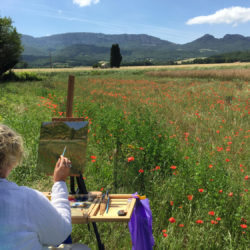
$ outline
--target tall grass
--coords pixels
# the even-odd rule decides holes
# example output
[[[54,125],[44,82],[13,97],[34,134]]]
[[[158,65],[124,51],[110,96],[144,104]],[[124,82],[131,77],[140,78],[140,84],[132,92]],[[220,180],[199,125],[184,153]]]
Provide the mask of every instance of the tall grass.
[[[170,79],[146,74],[138,70],[94,71],[76,73],[76,80],[74,106],[74,117],[85,117],[89,122],[89,129],[87,157],[88,162],[84,174],[88,190],[110,189],[111,192],[124,193],[140,192],[149,198],[153,216],[153,231],[156,243],[155,249],[247,249],[249,238],[248,228],[242,228],[249,220],[249,162],[248,151],[249,127],[248,82],[239,79],[226,81],[190,78],[178,78]],[[42,121],[49,121],[52,117],[65,115],[66,107],[67,73],[46,73],[42,82],[22,83],[22,89],[18,83],[6,83],[0,86],[0,119],[23,135],[25,140],[27,155],[23,165],[12,172],[11,179],[22,185],[26,185],[45,191],[49,190],[52,183],[48,178],[37,173],[36,164],[40,125]],[[116,223],[99,223],[98,227],[103,241],[107,249],[130,249],[131,243],[127,225]],[[96,249],[96,244],[93,232],[89,232],[84,225],[75,225],[72,234],[74,241],[81,241]],[[96,162],[91,161],[92,155],[96,156]],[[127,159],[133,157],[132,162]],[[168,220],[173,217],[172,223]]]
[[[207,79],[207,78],[227,80],[237,79],[246,80],[250,80],[250,69],[248,68],[236,69],[232,68],[233,69],[216,69],[196,70],[192,69],[186,70],[173,70],[155,71],[147,72],[148,77],[149,76],[160,77],[170,77],[174,78],[179,77],[200,78],[204,78]]]

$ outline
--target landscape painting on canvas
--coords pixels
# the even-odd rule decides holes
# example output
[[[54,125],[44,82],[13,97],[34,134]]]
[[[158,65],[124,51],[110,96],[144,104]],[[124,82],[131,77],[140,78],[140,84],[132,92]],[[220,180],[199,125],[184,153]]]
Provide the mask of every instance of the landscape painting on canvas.
[[[84,121],[76,122],[77,121],[72,122],[66,121],[67,122],[55,121],[51,122],[43,122],[41,126],[39,147],[38,154],[38,162],[37,167],[39,171],[49,175],[53,175],[55,165],[58,159],[63,152],[66,145],[66,150],[64,156],[71,160],[72,166],[70,173],[72,175],[77,175],[83,171],[85,163],[86,153],[87,140],[88,126],[88,122]]]

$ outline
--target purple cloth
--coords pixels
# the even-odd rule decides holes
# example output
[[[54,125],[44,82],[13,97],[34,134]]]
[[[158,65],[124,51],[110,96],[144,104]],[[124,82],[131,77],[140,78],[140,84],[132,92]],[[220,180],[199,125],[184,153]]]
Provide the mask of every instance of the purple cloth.
[[[129,223],[129,228],[131,236],[132,243],[133,245],[132,250],[153,250],[154,240],[152,233],[152,213],[150,209],[149,201],[148,199],[140,200],[137,196],[132,196],[137,199],[136,202],[134,210],[132,214],[131,219]],[[137,193],[133,194],[136,195]]]

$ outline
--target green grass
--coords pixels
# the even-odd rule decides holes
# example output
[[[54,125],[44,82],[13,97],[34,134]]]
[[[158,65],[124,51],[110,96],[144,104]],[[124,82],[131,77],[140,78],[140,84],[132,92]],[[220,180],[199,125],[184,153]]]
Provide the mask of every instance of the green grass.
[[[74,73],[76,79],[75,86],[74,117],[84,117],[90,121],[87,151],[87,165],[83,175],[86,179],[87,190],[109,189],[114,193],[137,193],[144,194],[149,198],[153,217],[153,232],[155,240],[155,249],[246,249],[249,244],[249,229],[242,229],[240,225],[247,224],[244,220],[249,221],[250,210],[249,191],[249,181],[243,178],[249,174],[249,119],[247,102],[249,83],[239,79],[223,81],[217,79],[167,78],[145,75],[146,70],[133,70],[87,71]],[[50,121],[52,117],[63,116],[66,109],[66,99],[68,72],[42,74],[43,80],[38,82],[6,82],[0,85],[0,121],[10,126],[23,135],[25,142],[26,156],[21,166],[12,171],[10,179],[21,185],[25,185],[44,191],[49,191],[53,183],[49,178],[38,173],[36,167],[41,122]],[[131,249],[131,243],[128,225],[120,223],[97,223],[101,238],[107,249]],[[74,225],[72,236],[74,241],[86,243],[93,249],[97,249],[94,232],[89,232],[86,225]],[[169,217],[175,217],[176,223],[169,223]],[[91,162],[91,154],[97,157],[95,162]],[[216,224],[212,224],[211,220],[222,219]],[[128,162],[127,158],[133,156],[135,161]],[[208,215],[208,211],[215,211],[215,216]],[[164,237],[162,232],[165,228],[168,236]],[[196,220],[203,220],[203,224],[197,224]],[[188,200],[188,195],[193,195],[193,200]],[[197,189],[205,189],[202,193]],[[176,170],[170,167],[176,165]],[[178,226],[184,223],[184,227]],[[142,169],[143,173],[138,172]]]

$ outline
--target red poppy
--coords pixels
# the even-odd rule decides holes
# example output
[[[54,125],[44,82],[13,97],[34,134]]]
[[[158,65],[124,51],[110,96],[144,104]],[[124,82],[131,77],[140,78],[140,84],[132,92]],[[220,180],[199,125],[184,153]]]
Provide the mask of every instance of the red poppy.
[[[214,166],[210,164],[209,167],[210,168],[212,168]]]
[[[219,190],[219,193],[222,193],[223,191],[224,190]]]
[[[92,155],[91,158],[91,159],[95,159],[94,160],[98,157]]]
[[[217,221],[221,221],[221,218],[219,217],[216,218]]]
[[[140,168],[139,173],[143,173],[144,171],[145,170],[141,169]]]
[[[179,224],[179,227],[184,227],[184,224]]]
[[[205,222],[202,220],[196,220],[196,223],[199,224],[203,224]]]
[[[101,191],[105,190],[104,189],[103,186],[100,190]]]
[[[218,224],[218,222],[214,220],[211,220],[211,223],[214,224]]]
[[[187,197],[190,202],[193,198],[193,195],[188,195]]]
[[[168,230],[164,229],[162,231],[163,233],[167,233],[165,232]]]
[[[155,169],[156,170],[160,170],[160,166],[156,166]]]
[[[174,217],[170,217],[172,218],[169,218],[169,222],[171,223],[175,223],[176,221]]]
[[[226,162],[230,162],[230,159],[226,158]]]
[[[134,161],[134,157],[130,157],[126,160],[128,160],[128,162]]]
[[[243,178],[246,180],[250,179],[249,178],[249,176],[247,175]]]
[[[204,189],[198,189],[199,192],[202,193],[204,192]]]
[[[233,195],[233,192],[231,192],[227,195],[230,197],[234,196]]]
[[[142,147],[138,148],[141,150],[144,150],[144,148]]]
[[[92,160],[90,161],[95,162],[97,160]]]
[[[174,170],[178,167],[175,166],[171,166],[170,168]]]
[[[244,224],[239,225],[242,227],[240,228],[246,229],[248,227],[246,226],[248,225]]]
[[[165,233],[164,234],[163,232],[163,236],[166,237],[169,235]]]
[[[213,211],[209,211],[208,214],[214,216],[215,214],[215,212]]]
[[[170,205],[173,206],[174,202],[172,201],[170,201]]]

